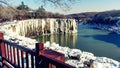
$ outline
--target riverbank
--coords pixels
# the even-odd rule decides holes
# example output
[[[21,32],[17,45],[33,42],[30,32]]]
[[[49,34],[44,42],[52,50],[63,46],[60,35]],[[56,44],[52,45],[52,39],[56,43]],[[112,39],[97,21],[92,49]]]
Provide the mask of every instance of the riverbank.
[[[85,67],[100,68],[120,68],[120,62],[114,60],[106,57],[97,57],[93,55],[95,54],[88,52],[82,51],[78,49],[72,49],[68,47],[63,47],[58,45],[60,44],[54,43],[50,43],[49,41],[45,43],[44,42],[44,47],[50,49],[57,51],[64,54],[67,59],[66,62],[67,63],[74,66],[79,68],[80,67]],[[34,46],[37,41],[34,39],[27,38],[23,36],[20,36],[16,34],[11,32],[7,32],[3,29],[0,30],[0,31],[4,32],[5,36],[4,37],[5,39],[10,41],[13,42],[14,42],[27,48],[29,48],[33,50],[34,50],[35,47]]]

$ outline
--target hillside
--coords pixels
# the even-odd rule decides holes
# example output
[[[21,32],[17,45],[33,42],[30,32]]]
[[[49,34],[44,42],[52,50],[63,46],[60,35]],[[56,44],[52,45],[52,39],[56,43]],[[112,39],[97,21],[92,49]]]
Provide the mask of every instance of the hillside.
[[[111,10],[111,11],[97,12],[89,12],[81,13],[71,14],[67,15],[70,16],[78,20],[87,21],[85,22],[90,22],[91,24],[91,22],[105,24],[109,24],[107,23],[112,24],[110,23],[114,24],[114,21],[109,21],[112,19],[114,18],[112,17],[120,17],[120,10]],[[116,21],[115,20],[115,22],[116,22]]]
[[[98,13],[96,12],[84,12],[86,13],[82,13],[70,14],[67,16],[72,16],[74,18],[78,17],[79,18],[86,18],[90,17],[91,18],[96,14]]]
[[[116,24],[116,22],[120,19],[117,17],[120,17],[120,10],[113,10],[111,11],[100,12],[96,14],[95,14],[92,20],[88,22],[98,23],[97,24],[99,23],[102,24],[107,24],[112,25]]]
[[[83,13],[70,14],[66,15],[76,19],[77,20],[86,21],[93,18],[96,13],[97,15],[97,12],[85,12]]]
[[[98,12],[88,12],[80,13],[72,14],[68,14],[68,16],[72,16],[74,18],[89,18],[87,17],[92,18],[98,16],[109,16],[116,17],[120,16],[120,10],[109,10],[111,11]]]

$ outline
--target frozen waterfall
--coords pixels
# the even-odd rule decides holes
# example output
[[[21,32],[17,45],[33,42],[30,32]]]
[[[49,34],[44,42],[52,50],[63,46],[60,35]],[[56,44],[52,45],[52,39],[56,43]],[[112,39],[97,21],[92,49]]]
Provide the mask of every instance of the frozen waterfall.
[[[22,36],[31,36],[36,34],[40,35],[43,34],[41,35],[45,34],[49,34],[64,33],[77,33],[77,24],[75,20],[76,19],[66,19],[52,18],[48,18],[44,19],[33,19],[25,20],[17,21],[8,25],[3,28],[7,30],[6,31],[14,32],[15,33]]]

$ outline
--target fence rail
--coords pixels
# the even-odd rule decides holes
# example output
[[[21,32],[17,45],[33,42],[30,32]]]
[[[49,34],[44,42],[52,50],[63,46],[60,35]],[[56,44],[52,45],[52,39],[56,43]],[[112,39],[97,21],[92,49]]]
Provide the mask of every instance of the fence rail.
[[[46,50],[43,48],[43,44],[41,43],[36,43],[35,47],[36,45],[35,51],[29,49],[15,43],[11,42],[7,40],[4,40],[3,35],[3,33],[0,33],[0,55],[1,57],[0,62],[2,63],[1,67],[4,68],[76,68],[72,66],[65,63],[64,60],[64,55],[60,53],[50,50]]]

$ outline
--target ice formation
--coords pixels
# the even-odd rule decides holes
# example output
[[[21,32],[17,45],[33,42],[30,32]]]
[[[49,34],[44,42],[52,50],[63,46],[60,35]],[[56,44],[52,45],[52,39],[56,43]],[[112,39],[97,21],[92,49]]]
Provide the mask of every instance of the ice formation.
[[[13,32],[17,34],[18,35],[25,36],[29,36],[37,34],[49,34],[64,33],[77,33],[77,24],[75,20],[73,19],[59,19],[48,18],[44,19],[33,19],[25,20],[17,21],[9,23],[6,24],[8,25],[2,25],[2,29],[3,29],[8,32]]]

